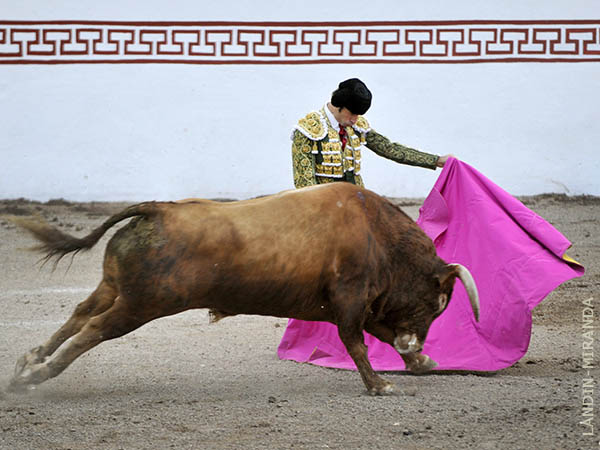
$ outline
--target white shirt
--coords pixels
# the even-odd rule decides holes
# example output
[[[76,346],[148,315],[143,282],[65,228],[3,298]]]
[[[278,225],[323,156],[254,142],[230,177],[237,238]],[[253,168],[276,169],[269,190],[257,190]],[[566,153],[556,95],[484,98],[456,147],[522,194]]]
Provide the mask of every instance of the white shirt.
[[[327,104],[326,104],[324,108],[324,110],[329,121],[334,129],[339,130],[340,126],[339,122],[337,121],[332,113],[329,108]]]

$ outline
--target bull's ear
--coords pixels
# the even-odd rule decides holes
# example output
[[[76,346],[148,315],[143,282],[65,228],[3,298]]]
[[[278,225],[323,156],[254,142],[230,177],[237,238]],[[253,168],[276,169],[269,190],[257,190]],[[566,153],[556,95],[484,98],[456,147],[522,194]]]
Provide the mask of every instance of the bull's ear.
[[[445,265],[440,270],[434,277],[437,282],[440,289],[449,284],[449,282],[452,286],[455,280],[458,275],[458,273],[455,267],[451,265]]]

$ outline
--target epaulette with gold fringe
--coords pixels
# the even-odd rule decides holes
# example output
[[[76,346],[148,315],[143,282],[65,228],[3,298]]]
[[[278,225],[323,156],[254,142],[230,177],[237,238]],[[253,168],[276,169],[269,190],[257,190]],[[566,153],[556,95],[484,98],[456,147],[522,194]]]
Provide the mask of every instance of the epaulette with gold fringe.
[[[353,127],[355,131],[359,132],[361,134],[365,134],[371,131],[370,125],[367,119],[363,116],[359,116],[356,123]]]
[[[320,111],[315,111],[306,115],[304,118],[300,119],[294,129],[300,131],[305,136],[311,140],[318,141],[324,138],[327,134],[328,128],[325,116]]]

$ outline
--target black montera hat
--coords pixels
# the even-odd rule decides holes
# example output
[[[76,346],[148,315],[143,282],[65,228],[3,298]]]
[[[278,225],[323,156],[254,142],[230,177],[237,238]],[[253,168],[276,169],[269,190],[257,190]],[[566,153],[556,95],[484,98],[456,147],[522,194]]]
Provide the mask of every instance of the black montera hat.
[[[338,89],[332,93],[331,104],[336,107],[341,108],[345,107],[353,113],[361,115],[366,113],[371,104],[372,94],[363,82],[356,78],[352,78],[344,81],[339,84]]]

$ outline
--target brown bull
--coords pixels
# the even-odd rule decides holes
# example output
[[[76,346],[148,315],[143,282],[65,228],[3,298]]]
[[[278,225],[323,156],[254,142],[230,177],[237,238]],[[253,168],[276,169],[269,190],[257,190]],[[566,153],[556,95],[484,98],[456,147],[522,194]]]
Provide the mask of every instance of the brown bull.
[[[376,374],[370,364],[363,338],[363,329],[391,345],[401,354],[409,369],[419,372],[435,367],[436,363],[420,353],[431,323],[447,306],[457,277],[461,279],[467,290],[476,319],[479,315],[479,303],[473,278],[463,266],[446,263],[439,258],[431,241],[415,223],[394,204],[372,192],[348,183],[335,183],[286,192],[258,199],[227,203],[198,200],[179,202],[150,202],[134,205],[111,217],[89,235],[80,239],[69,236],[45,224],[26,222],[20,223],[43,243],[39,248],[52,258],[91,248],[110,227],[127,218],[135,217],[111,238],[106,248],[102,280],[94,292],[76,308],[70,319],[45,343],[19,358],[9,389],[19,390],[57,376],[82,354],[104,341],[122,336],[152,320],[194,308],[209,308],[214,319],[239,314],[253,314],[331,322],[338,327],[340,337],[357,367],[370,394],[393,392],[393,385]]]

